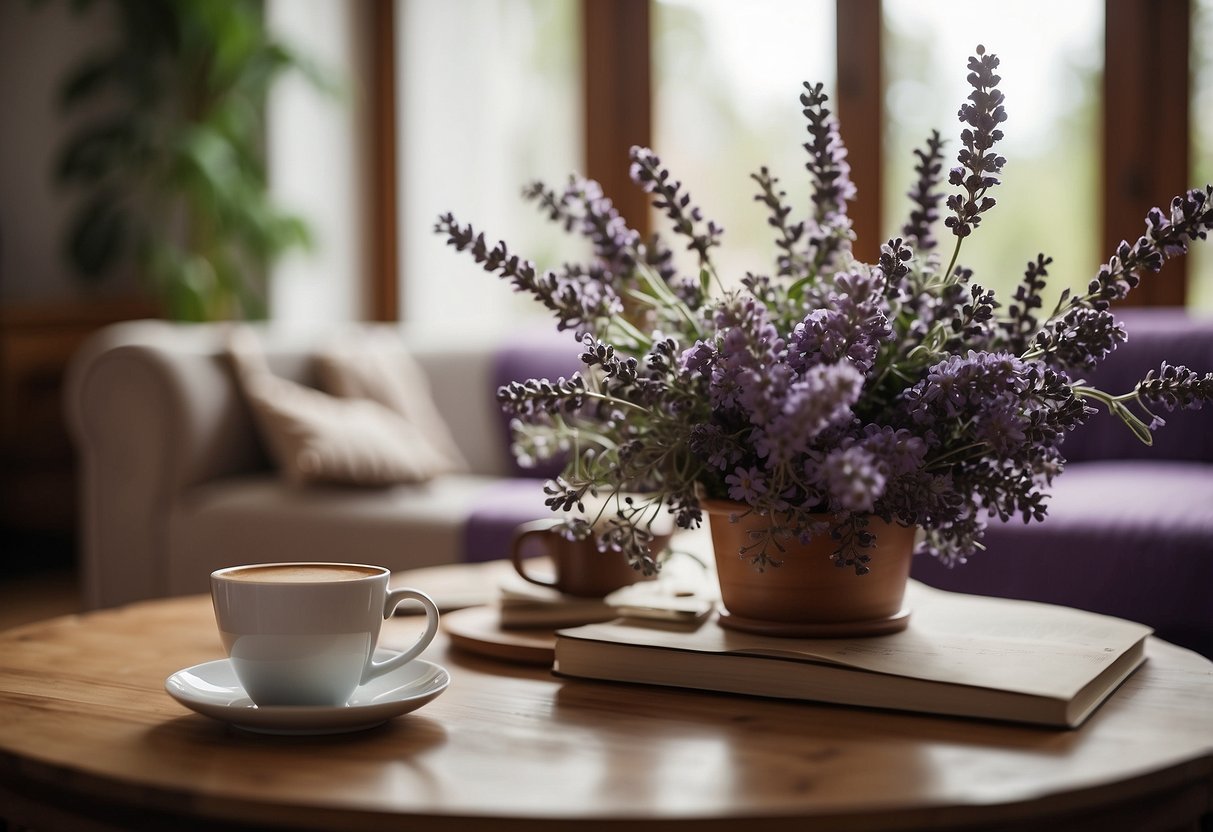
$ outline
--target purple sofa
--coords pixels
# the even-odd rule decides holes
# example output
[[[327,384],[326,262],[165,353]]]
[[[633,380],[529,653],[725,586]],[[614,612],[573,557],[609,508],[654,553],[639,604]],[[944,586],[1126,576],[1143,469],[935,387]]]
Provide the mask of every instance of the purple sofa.
[[[1062,449],[1069,462],[1055,482],[1044,523],[993,522],[986,536],[987,549],[952,570],[927,557],[916,558],[912,576],[930,585],[957,591],[1062,604],[1145,622],[1162,638],[1213,657],[1213,409],[1162,414],[1168,423],[1156,433],[1153,446],[1145,446],[1116,418],[1102,412],[1068,438]],[[1163,359],[1204,373],[1213,370],[1213,320],[1192,317],[1179,310],[1126,310],[1117,314],[1130,336],[1091,376],[1090,382],[1111,393],[1125,392],[1151,368],[1156,370]]]

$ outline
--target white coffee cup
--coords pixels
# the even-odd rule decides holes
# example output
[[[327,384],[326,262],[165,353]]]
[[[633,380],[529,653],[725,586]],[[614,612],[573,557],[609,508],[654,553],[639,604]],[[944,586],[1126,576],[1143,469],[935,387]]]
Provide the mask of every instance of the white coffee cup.
[[[250,698],[257,706],[344,706],[358,686],[415,659],[432,641],[438,629],[439,611],[427,594],[412,588],[389,589],[390,571],[378,566],[347,563],[269,563],[229,567],[211,574],[212,597],[218,628],[235,673]],[[373,659],[382,624],[407,599],[423,605],[427,619],[425,631],[409,649],[380,662]]]

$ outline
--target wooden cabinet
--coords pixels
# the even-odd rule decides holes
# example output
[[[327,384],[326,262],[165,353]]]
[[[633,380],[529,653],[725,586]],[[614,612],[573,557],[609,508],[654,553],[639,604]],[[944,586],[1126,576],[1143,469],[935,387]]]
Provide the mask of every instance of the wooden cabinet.
[[[74,452],[63,414],[62,387],[67,365],[74,352],[90,334],[108,323],[156,315],[156,307],[149,301],[128,299],[27,302],[0,301],[0,532],[3,536],[33,534],[70,534],[74,530],[76,517]]]

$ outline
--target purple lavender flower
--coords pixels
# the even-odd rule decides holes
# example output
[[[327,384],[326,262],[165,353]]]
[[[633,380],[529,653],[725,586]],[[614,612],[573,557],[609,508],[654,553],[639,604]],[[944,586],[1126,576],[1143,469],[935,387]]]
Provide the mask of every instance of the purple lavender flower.
[[[835,564],[866,574],[874,541],[869,516],[924,530],[923,550],[950,564],[961,563],[978,547],[989,519],[1038,521],[1045,517],[1049,485],[1064,468],[1063,439],[1101,406],[1119,417],[1147,444],[1164,421],[1156,410],[1198,406],[1213,399],[1213,376],[1164,363],[1127,393],[1113,395],[1076,379],[1108,355],[1126,336],[1109,309],[1148,273],[1213,231],[1213,185],[1190,191],[1148,215],[1142,237],[1121,244],[1082,294],[1063,293],[1052,315],[1041,315],[1049,258],[1038,255],[1007,307],[956,262],[961,242],[984,220],[1006,161],[994,152],[1005,117],[996,57],[980,47],[969,61],[971,92],[958,113],[964,128],[946,205],[957,248],[946,266],[934,252],[933,225],[939,214],[942,139],[935,132],[918,152],[910,219],[872,265],[848,256],[852,235],[845,205],[854,195],[844,148],[821,85],[808,84],[801,100],[808,123],[812,205],[807,217],[795,217],[777,180],[765,167],[754,178],[776,234],[773,273],[747,273],[736,289],[726,290],[708,259],[722,236],[651,150],[633,149],[631,174],[701,260],[701,276],[677,276],[670,251],[657,237],[643,243],[593,181],[573,176],[562,190],[533,184],[526,192],[552,220],[592,242],[591,261],[544,272],[446,214],[436,226],[451,245],[554,311],[558,328],[578,331],[585,371],[568,379],[516,382],[498,391],[502,407],[515,419],[514,453],[527,462],[564,452],[569,461],[563,474],[545,488],[548,506],[564,511],[606,491],[620,506],[599,544],[625,553],[637,568],[652,571],[648,525],[664,506],[685,529],[702,521],[697,494],[736,500],[778,523],[741,552],[759,567],[777,564],[787,542],[830,533]],[[620,491],[653,495],[640,502],[620,499]]]
[[[1116,321],[1108,310],[1080,306],[1072,308],[1063,316],[1052,321],[1037,333],[1032,348],[1026,353],[1066,372],[1092,369],[1121,343],[1128,339],[1124,327]]]
[[[918,177],[908,194],[914,205],[908,220],[902,228],[902,233],[910,245],[924,253],[933,250],[937,244],[932,232],[932,227],[939,217],[939,204],[944,195],[937,189],[941,182],[943,140],[937,130],[933,130],[927,140],[925,149],[915,149],[914,153],[919,162],[914,169]]]
[[[853,445],[849,447],[836,449],[827,454],[824,461],[826,479],[833,504],[846,511],[868,513],[872,511],[875,503],[883,494],[887,479],[880,469],[872,455],[863,446]]]
[[[1040,324],[1034,312],[1043,306],[1042,294],[1047,284],[1048,268],[1053,259],[1042,254],[1038,254],[1036,261],[1030,261],[1025,269],[1024,278],[1016,289],[1013,300],[1009,307],[1005,318],[997,322],[1005,339],[1008,350],[1016,354],[1023,354],[1028,348],[1029,341],[1038,330]]]
[[[790,223],[788,217],[792,208],[784,203],[787,193],[777,188],[778,180],[770,174],[768,168],[762,167],[759,173],[750,175],[759,184],[761,192],[754,199],[762,202],[769,208],[771,215],[767,222],[779,232],[775,242],[780,251],[777,259],[778,275],[797,278],[806,277],[807,267],[804,256],[797,252],[798,245],[805,233],[805,221]]]
[[[729,498],[737,501],[754,504],[766,494],[766,482],[761,472],[753,467],[737,467],[733,473],[726,476],[725,481],[729,488]]]
[[[850,178],[850,166],[846,160],[847,152],[840,136],[837,121],[825,106],[829,98],[823,91],[823,85],[805,83],[806,92],[800,97],[811,140],[803,145],[810,157],[806,167],[813,181],[814,214],[808,228],[807,240],[809,252],[807,260],[819,268],[832,263],[840,252],[848,249],[852,234],[846,204],[857,192]]]
[[[1087,295],[1071,300],[1071,305],[1093,305],[1098,309],[1106,309],[1112,301],[1123,299],[1139,282],[1144,272],[1158,272],[1166,259],[1186,252],[1190,244],[1198,239],[1205,239],[1213,228],[1213,185],[1207,185],[1202,189],[1193,189],[1172,200],[1169,217],[1157,208],[1150,210],[1146,221],[1147,231],[1133,246],[1122,240],[1111,260],[1100,269],[1089,285]]]
[[[835,277],[836,290],[827,297],[828,308],[814,309],[794,328],[788,346],[789,364],[800,372],[808,365],[819,362],[833,363],[846,359],[862,372],[867,372],[874,363],[880,344],[893,335],[886,315],[888,308],[882,274],[877,269],[863,273],[844,273]]]
[[[811,157],[806,166],[816,185],[813,195],[815,210],[815,219],[820,223],[835,215],[846,216],[846,202],[855,197],[855,187],[849,176],[850,167],[846,159],[847,153],[839,134],[837,121],[825,106],[829,98],[823,91],[823,84],[812,85],[805,83],[806,91],[800,98],[810,138],[804,147]]]
[[[537,181],[530,184],[523,191],[524,198],[537,201],[553,221],[561,222],[566,231],[577,231],[592,241],[595,258],[603,264],[609,274],[618,276],[630,273],[635,266],[635,255],[639,247],[639,234],[627,226],[610,199],[605,196],[599,182],[574,175],[570,177],[563,191],[559,193]]]
[[[697,341],[693,346],[685,350],[680,357],[679,362],[680,369],[684,372],[695,373],[700,373],[709,368],[716,354],[715,350],[712,346],[701,341]]]
[[[621,302],[610,286],[587,278],[587,273],[572,268],[563,276],[550,271],[540,275],[532,263],[509,253],[504,241],[489,249],[482,233],[477,233],[471,225],[460,226],[450,213],[439,216],[435,230],[446,235],[448,244],[460,251],[467,251],[484,270],[510,280],[517,290],[528,292],[547,308],[556,314],[558,329],[585,332],[622,311]]]
[[[950,171],[948,183],[963,188],[963,192],[947,198],[947,207],[954,213],[944,221],[958,238],[965,238],[981,221],[981,215],[995,206],[995,199],[985,195],[989,189],[999,184],[998,176],[1006,162],[1006,158],[989,152],[994,145],[1004,137],[998,126],[1007,119],[1003,93],[996,88],[1001,79],[995,72],[1000,62],[995,54],[986,54],[983,46],[978,45],[975,56],[970,57],[968,82],[974,88],[959,111],[959,119],[968,126],[961,134],[963,147],[958,154],[959,165]]]
[[[688,238],[688,248],[697,252],[702,266],[710,265],[709,249],[719,245],[723,229],[711,221],[706,221],[706,228],[700,229],[705,220],[699,208],[690,204],[690,196],[681,192],[681,183],[671,179],[669,172],[661,166],[660,160],[651,149],[636,146],[630,150],[631,164],[630,173],[632,180],[647,192],[654,195],[653,206],[664,211],[673,224],[675,232]]]

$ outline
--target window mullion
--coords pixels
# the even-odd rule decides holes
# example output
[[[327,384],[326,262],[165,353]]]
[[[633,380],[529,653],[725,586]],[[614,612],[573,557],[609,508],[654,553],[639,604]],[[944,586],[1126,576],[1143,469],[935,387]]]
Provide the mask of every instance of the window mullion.
[[[881,208],[883,194],[881,160],[883,139],[882,26],[880,0],[836,0],[837,54],[837,112],[840,123],[840,133],[847,148],[852,180],[858,193],[848,209],[856,236],[854,251],[857,259],[874,263],[883,239]]]
[[[1121,240],[1135,241],[1144,231],[1143,217],[1154,205],[1166,209],[1169,199],[1189,188],[1189,45],[1191,10],[1189,0],[1106,0],[1106,14],[1103,128],[1103,255],[1109,257]],[[1183,257],[1168,262],[1159,278],[1150,275],[1128,296],[1128,304],[1152,306],[1185,304],[1188,271]]]
[[[650,146],[651,140],[651,61],[649,0],[582,0],[582,19],[584,45],[585,167],[587,177],[597,181],[631,227],[647,237],[650,227],[647,195],[630,182],[628,152],[632,145]]]

